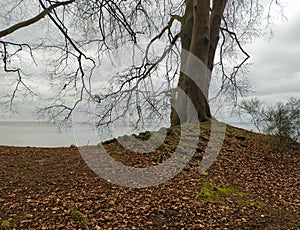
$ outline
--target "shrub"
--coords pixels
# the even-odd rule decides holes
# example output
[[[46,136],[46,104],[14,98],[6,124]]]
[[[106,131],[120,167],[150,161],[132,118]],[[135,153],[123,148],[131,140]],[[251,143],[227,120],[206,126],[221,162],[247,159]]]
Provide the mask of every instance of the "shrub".
[[[272,106],[265,108],[262,104],[258,99],[252,99],[248,101],[243,101],[240,106],[241,109],[245,111],[251,116],[252,122],[260,132],[262,130],[268,134],[275,135],[281,138],[281,140],[291,139],[295,141],[300,141],[300,98],[291,97],[286,104],[281,103],[279,102]]]
[[[261,131],[260,127],[261,129],[262,113],[262,104],[259,100],[258,98],[253,98],[251,99],[245,102],[245,100],[241,102],[240,107],[240,108],[248,113],[251,117],[251,121],[260,133]]]

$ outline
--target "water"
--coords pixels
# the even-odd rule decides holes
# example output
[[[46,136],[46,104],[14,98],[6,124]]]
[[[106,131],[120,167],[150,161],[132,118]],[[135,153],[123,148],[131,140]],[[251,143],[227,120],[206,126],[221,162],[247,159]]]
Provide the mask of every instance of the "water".
[[[87,130],[84,127],[82,128],[75,127],[76,135],[76,139],[74,135],[73,128],[68,128],[58,129],[58,127],[52,124],[29,121],[0,121],[0,145],[13,146],[20,146],[43,147],[67,147],[73,144],[80,146],[88,144],[96,144],[97,140],[97,135],[92,132]],[[235,126],[250,130],[255,130],[250,123],[234,123],[228,122]]]
[[[92,128],[88,125],[82,124],[81,125],[73,124],[73,127],[69,128],[64,128],[60,129],[56,126],[52,124],[48,123],[35,122],[31,121],[0,121],[0,145],[13,146],[47,147],[68,147],[73,144],[77,146],[90,145],[95,145],[102,141],[110,139],[117,137],[121,135],[125,135],[124,130],[120,127],[114,130],[113,134],[109,133],[105,134],[106,133],[99,134]]]
[[[52,125],[48,123],[44,123],[28,121],[0,121],[0,145],[17,146],[26,146],[47,147],[70,146],[71,144],[75,144],[75,140],[72,128],[66,128],[59,130],[57,126]]]

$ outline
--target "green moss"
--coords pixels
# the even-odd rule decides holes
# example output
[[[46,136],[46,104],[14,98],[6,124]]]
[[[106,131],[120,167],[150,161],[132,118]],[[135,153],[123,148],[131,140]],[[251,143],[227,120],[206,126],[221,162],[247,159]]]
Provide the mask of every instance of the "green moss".
[[[78,210],[72,209],[71,212],[71,214],[73,218],[74,219],[81,222],[82,224],[86,225],[90,225],[91,223],[84,215],[83,213]]]
[[[158,163],[162,163],[165,158],[165,157],[169,157],[171,156],[170,151],[166,148],[165,144],[163,144],[159,146],[156,150],[158,150],[157,162]]]
[[[10,222],[7,220],[3,220],[1,223],[1,227],[9,227],[10,226]]]
[[[119,145],[115,147],[112,153],[114,156],[114,154],[120,156],[124,155],[125,154],[125,150],[123,146]]]
[[[163,161],[163,156],[162,155],[158,155],[157,160],[156,159],[157,163],[162,163]]]
[[[173,145],[171,145],[170,148],[171,152],[175,152],[177,148],[177,146]]]
[[[200,126],[200,132],[201,134],[205,134],[209,135],[211,131],[211,122],[203,122],[205,123],[201,123]]]
[[[231,194],[235,194],[239,196],[243,196],[243,194],[244,193],[240,192],[234,188],[230,188],[229,186],[229,188],[225,188],[217,187],[217,189],[216,187],[217,191],[226,195]]]
[[[236,144],[239,149],[242,149],[248,147],[246,144],[240,143],[237,142]]]
[[[117,154],[116,155],[120,156],[124,155],[124,152],[119,150],[113,153]]]
[[[256,202],[252,202],[254,201],[250,199],[238,199],[237,198],[236,203],[242,206],[253,205],[257,206]]]
[[[165,145],[164,144],[160,145],[157,149],[158,150],[162,153],[165,154],[169,154],[169,152]]]
[[[172,137],[179,138],[180,136],[181,131],[181,127],[179,126],[175,126],[177,127],[172,127],[167,129],[167,135]]]
[[[199,201],[208,201],[208,202],[224,204],[226,203],[226,199],[230,197],[231,199],[232,200],[241,205],[243,201],[247,202],[242,198],[244,197],[244,193],[237,190],[237,189],[229,187],[230,188],[226,188],[218,187],[216,186],[211,183],[204,181],[202,185],[202,186],[201,190],[196,199]]]

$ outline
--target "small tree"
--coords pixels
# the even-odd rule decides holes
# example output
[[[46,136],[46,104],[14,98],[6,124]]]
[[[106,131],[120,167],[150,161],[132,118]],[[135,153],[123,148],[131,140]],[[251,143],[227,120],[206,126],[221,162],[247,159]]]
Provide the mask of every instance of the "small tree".
[[[280,137],[280,143],[286,140],[291,139],[295,141],[300,141],[300,98],[291,97],[286,104],[281,103],[279,102],[272,106],[265,108],[259,100],[260,99],[252,99],[248,101],[243,101],[240,106],[241,109],[247,112],[251,116],[252,122],[259,131],[262,129],[265,133],[273,135]]]
[[[265,131],[270,134],[273,134],[280,137],[284,139],[292,139],[296,141],[300,141],[300,98],[298,99],[294,98],[290,98],[286,104],[278,103],[274,106],[267,109],[263,114],[264,120],[266,123]]]
[[[241,109],[247,112],[251,117],[251,121],[259,132],[261,133],[261,112],[262,105],[261,101],[257,98],[251,98],[249,101],[243,100],[240,105],[240,109]]]

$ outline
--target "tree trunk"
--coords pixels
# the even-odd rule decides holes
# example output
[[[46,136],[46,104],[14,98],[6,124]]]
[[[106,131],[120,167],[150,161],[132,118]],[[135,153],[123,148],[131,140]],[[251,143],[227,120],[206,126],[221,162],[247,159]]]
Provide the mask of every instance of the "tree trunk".
[[[184,73],[183,68],[193,68],[189,57],[182,53],[181,58],[181,70],[178,85],[179,88],[183,90],[190,99],[192,104],[188,103],[180,94],[175,94],[172,99],[173,104],[172,105],[176,110],[172,109],[171,116],[171,126],[179,125],[181,123],[192,122],[195,118],[188,113],[191,106],[194,106],[198,114],[198,120],[201,122],[207,121],[211,116],[211,115],[207,99],[208,97],[208,86],[201,87],[202,89],[206,88],[207,89],[204,93],[196,83],[199,82],[202,84],[209,84],[209,81],[201,79],[201,74],[190,72],[194,75],[195,74],[199,76],[192,78]],[[208,62],[209,42],[209,0],[200,0],[196,1],[190,0],[186,0],[186,10],[182,22],[182,28],[181,37],[182,49],[190,52],[200,59],[206,66]],[[206,14],[204,12],[204,7],[208,9]],[[181,120],[178,118],[181,117]]]
[[[219,39],[219,35],[222,16],[227,2],[227,0],[214,0],[213,5],[212,12],[210,12],[210,0],[185,0],[186,8],[182,21],[181,39],[182,49],[188,51],[188,56],[185,51],[181,55],[181,70],[178,84],[178,88],[182,89],[185,94],[190,98],[191,103],[188,103],[186,99],[178,94],[174,94],[172,101],[172,105],[176,110],[172,108],[171,115],[171,126],[175,126],[182,123],[193,122],[193,119],[197,119],[201,122],[205,122],[211,118],[211,114],[208,102],[209,87],[211,79],[211,72],[213,69],[213,62]],[[189,113],[191,106],[194,106],[198,114],[196,118]],[[195,66],[195,61],[193,60],[196,56],[203,63],[203,67]]]

